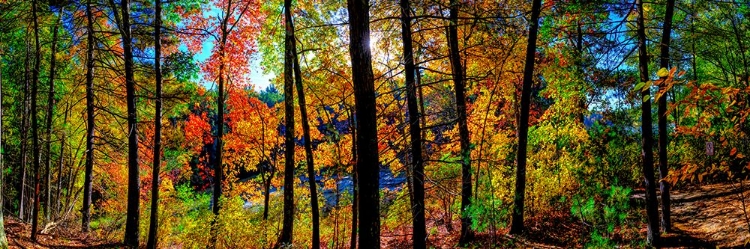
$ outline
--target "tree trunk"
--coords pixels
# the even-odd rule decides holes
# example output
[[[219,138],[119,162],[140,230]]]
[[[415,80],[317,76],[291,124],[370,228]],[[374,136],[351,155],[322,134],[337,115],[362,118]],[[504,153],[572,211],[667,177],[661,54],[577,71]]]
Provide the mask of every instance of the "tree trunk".
[[[130,23],[130,0],[121,0],[121,32],[124,54],[124,65],[126,85],[127,110],[128,114],[128,178],[127,213],[124,244],[131,247],[135,247],[139,246],[140,194],[139,188],[140,182],[138,159],[138,139],[137,116],[134,73],[131,30]]]
[[[31,239],[32,241],[37,242],[37,237],[40,194],[40,178],[39,174],[40,168],[40,147],[39,143],[37,105],[39,75],[41,60],[41,53],[39,37],[38,17],[37,15],[38,1],[34,0],[32,3],[32,10],[35,45],[35,61],[34,68],[32,72],[31,115],[32,141],[32,148],[34,176],[34,199],[33,203]]]
[[[664,231],[671,232],[670,189],[670,185],[665,179],[668,174],[668,155],[667,150],[668,142],[667,117],[666,113],[667,109],[667,95],[665,91],[658,99],[658,116],[659,150],[659,160],[660,188],[662,204],[662,215],[661,224]],[[661,43],[660,67],[669,69],[669,49],[671,37],[672,23],[675,1],[673,0],[667,0],[667,3]],[[662,84],[660,87],[660,92],[666,87]],[[666,75],[665,77],[660,77],[663,81],[667,79]]]
[[[161,0],[156,0],[155,6],[154,29],[154,58],[155,62],[154,66],[155,76],[155,104],[154,125],[155,129],[154,136],[153,161],[152,170],[152,193],[150,218],[148,239],[147,244],[147,248],[152,249],[157,249],[159,192],[159,177],[161,161],[161,156],[162,102],[162,82],[161,59],[161,4]]]
[[[365,214],[359,216],[359,232],[360,248],[380,248],[380,227],[379,170],[380,166],[379,159],[377,134],[376,99],[374,88],[374,79],[371,62],[370,39],[370,27],[369,0],[348,0],[348,5],[350,44],[349,44],[352,67],[356,117],[357,135],[357,148],[358,154],[357,167],[359,198],[359,212]]]
[[[84,185],[84,196],[82,210],[82,231],[85,233],[89,231],[89,225],[91,216],[90,213],[93,175],[94,131],[95,127],[94,116],[93,76],[94,64],[93,49],[94,51],[94,37],[92,5],[93,0],[88,0],[86,7],[87,29],[86,74],[86,114],[87,118],[86,139],[86,151]],[[72,187],[67,190],[72,192]],[[69,181],[73,181],[71,178]]]
[[[404,62],[405,66],[405,82],[407,93],[408,117],[411,147],[411,179],[413,190],[412,217],[413,233],[412,237],[413,243],[413,248],[418,249],[426,248],[426,241],[427,239],[425,221],[424,192],[424,171],[422,153],[422,135],[420,123],[420,113],[417,101],[417,86],[415,80],[416,73],[412,46],[411,11],[409,0],[400,0],[403,49]]]
[[[271,181],[273,177],[274,173],[274,171],[270,171],[267,179],[263,179],[264,183],[264,205],[263,220],[267,220],[268,218],[269,211],[270,193],[270,189]]]
[[[19,182],[19,220],[24,221],[26,192],[27,164],[28,136],[28,114],[29,86],[30,88],[29,76],[30,46],[28,40],[25,41],[26,46],[26,50],[24,65],[24,79],[22,125],[21,129],[20,162],[21,178]]]
[[[307,112],[301,70],[301,66],[299,63],[299,56],[297,52],[296,40],[294,24],[290,12],[287,12],[286,18],[291,32],[291,46],[294,59],[293,63],[296,89],[300,108],[300,112],[304,138],[308,178],[309,179],[310,197],[312,217],[312,241],[311,248],[315,249],[320,247],[320,232],[319,211],[316,178],[310,132],[310,127]]]
[[[518,127],[518,149],[516,161],[517,162],[514,206],[510,234],[519,234],[523,232],[524,228],[524,206],[526,178],[526,159],[527,153],[529,117],[530,107],[531,87],[533,82],[537,35],[539,24],[539,19],[541,8],[541,0],[534,0],[532,3],[532,9],[527,47],[522,88],[520,117]]]
[[[294,172],[295,168],[294,161],[294,118],[293,95],[293,61],[294,57],[293,52],[291,18],[291,0],[284,0],[285,26],[285,32],[284,77],[284,90],[285,134],[285,156],[284,179],[284,185],[283,224],[281,236],[277,246],[292,245],[294,209]]]
[[[56,201],[55,212],[55,218],[61,218],[61,210],[62,204],[61,200],[63,172],[64,164],[64,157],[66,138],[67,133],[63,129],[60,143],[61,145],[59,155],[58,169],[57,180],[57,187],[55,197]],[[67,124],[68,120],[69,108],[66,108],[65,111],[63,122]]]
[[[450,55],[454,85],[456,96],[456,102],[461,153],[462,176],[461,193],[461,230],[459,244],[465,244],[473,239],[473,232],[471,229],[471,219],[466,211],[471,203],[471,162],[470,153],[471,153],[466,109],[465,85],[459,50],[457,25],[458,21],[458,13],[460,5],[459,0],[450,0],[450,24],[448,30],[448,36]]]
[[[352,145],[351,149],[352,157],[352,161],[354,162],[352,170],[352,212],[350,244],[350,249],[357,249],[357,235],[358,205],[359,201],[358,198],[359,194],[358,188],[357,163],[357,133],[356,124],[354,116],[351,111],[347,111],[349,116],[350,125],[352,140]]]
[[[648,86],[641,90],[643,102],[641,106],[642,114],[642,127],[641,125],[642,137],[643,163],[642,168],[645,180],[646,194],[646,211],[648,220],[647,229],[647,244],[654,246],[659,244],[659,223],[658,202],[656,198],[655,179],[653,165],[653,145],[652,122],[651,109],[650,90]],[[647,50],[642,0],[637,0],[638,15],[637,24],[637,30],[639,57],[640,82],[645,82],[649,81],[648,63],[649,63]]]
[[[50,65],[49,84],[47,113],[46,114],[46,125],[47,131],[46,136],[46,146],[45,167],[46,177],[45,181],[46,197],[44,213],[45,217],[45,221],[50,222],[51,196],[51,159],[52,129],[52,119],[54,108],[54,84],[56,65],[56,60],[58,32],[58,28],[62,19],[62,9],[61,7],[59,14],[58,20],[54,26],[53,31],[53,37],[51,45]]]
[[[211,227],[211,246],[215,249],[218,236],[218,231],[216,227],[216,224],[221,206],[220,203],[220,198],[222,194],[223,166],[223,139],[222,141],[224,130],[224,96],[225,88],[224,84],[225,56],[225,51],[228,33],[228,17],[231,12],[231,7],[232,1],[229,1],[224,12],[224,17],[221,23],[221,40],[219,46],[219,54],[221,61],[219,65],[218,90],[217,97],[217,117],[216,122],[217,126],[216,143],[216,148],[217,154],[214,169],[213,195],[212,200],[213,205],[212,209],[214,216]]]
[[[4,212],[3,214],[4,206],[3,192],[4,178],[4,173],[0,173],[0,249],[8,248],[8,241],[5,233],[4,220]],[[4,172],[4,164],[3,157],[4,151],[2,148],[2,135],[3,131],[2,120],[3,113],[2,102],[2,59],[0,56],[0,172]]]

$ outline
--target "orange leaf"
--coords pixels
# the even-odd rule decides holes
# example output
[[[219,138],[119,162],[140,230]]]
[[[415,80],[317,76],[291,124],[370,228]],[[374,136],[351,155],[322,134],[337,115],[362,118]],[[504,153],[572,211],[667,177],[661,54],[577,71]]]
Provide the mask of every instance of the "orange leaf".
[[[730,151],[730,156],[734,156],[737,152],[737,148],[732,148]]]

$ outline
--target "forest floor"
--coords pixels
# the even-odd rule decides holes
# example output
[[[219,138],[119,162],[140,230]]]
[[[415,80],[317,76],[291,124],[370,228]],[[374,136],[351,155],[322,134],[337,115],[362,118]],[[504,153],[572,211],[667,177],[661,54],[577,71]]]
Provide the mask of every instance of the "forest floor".
[[[99,240],[99,239],[88,236],[80,232],[80,228],[57,227],[56,229],[50,229],[50,233],[42,233],[38,234],[38,243],[32,242],[30,238],[31,224],[26,223],[19,221],[16,217],[8,216],[4,216],[6,234],[9,244],[9,248],[21,248],[25,249],[38,248],[119,248],[121,245]],[[44,227],[39,228],[44,230]]]
[[[687,187],[671,191],[673,231],[663,235],[663,247],[668,248],[744,248],[746,242],[750,242],[750,186],[750,181],[742,185],[726,183]],[[507,236],[507,228],[496,229],[494,233],[478,233],[471,248],[580,248],[588,239],[589,228],[571,218],[566,210],[547,214],[542,218],[527,218],[527,232],[521,236]],[[13,216],[5,216],[5,228],[11,248],[116,248],[120,245],[84,235],[77,228],[60,227],[39,235],[39,243],[33,243],[29,238],[31,225],[20,221]],[[428,219],[428,223],[431,246],[435,248],[454,248],[457,243],[460,223],[457,219],[449,225],[438,219]],[[408,228],[385,229],[382,233],[382,248],[410,248],[410,239]],[[635,200],[643,200],[643,191],[637,191],[632,195]],[[631,234],[616,239],[625,243],[633,239]],[[644,224],[635,236],[645,237],[646,230]],[[642,206],[637,208],[645,216]],[[743,198],[748,202],[743,204]]]
[[[670,245],[696,247],[745,248],[746,243],[750,241],[750,203],[750,182],[745,182],[741,185],[737,183],[726,183],[695,186],[673,191],[671,198],[672,202],[672,219],[674,231],[666,236],[665,245]]]

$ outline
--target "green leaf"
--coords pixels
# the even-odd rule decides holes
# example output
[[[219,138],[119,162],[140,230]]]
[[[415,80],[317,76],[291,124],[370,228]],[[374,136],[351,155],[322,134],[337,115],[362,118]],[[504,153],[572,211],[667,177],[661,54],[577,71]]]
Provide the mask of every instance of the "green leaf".
[[[648,102],[650,99],[650,95],[647,95],[643,96],[643,103]]]
[[[644,87],[645,83],[646,82],[641,82],[637,84],[634,89],[636,91],[640,90]]]

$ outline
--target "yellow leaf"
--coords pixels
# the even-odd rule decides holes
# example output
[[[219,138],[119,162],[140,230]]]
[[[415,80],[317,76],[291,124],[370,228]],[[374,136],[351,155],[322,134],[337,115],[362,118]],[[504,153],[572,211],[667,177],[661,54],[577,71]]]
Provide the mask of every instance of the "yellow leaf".
[[[666,77],[669,75],[669,70],[665,68],[660,68],[657,73],[657,76],[661,78]]]

